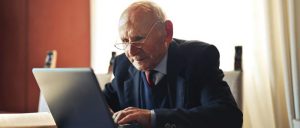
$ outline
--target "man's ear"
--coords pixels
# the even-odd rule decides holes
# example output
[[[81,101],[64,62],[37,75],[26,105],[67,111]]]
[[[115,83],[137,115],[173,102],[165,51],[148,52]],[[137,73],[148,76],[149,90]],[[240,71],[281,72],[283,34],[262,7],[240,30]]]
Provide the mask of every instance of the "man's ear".
[[[173,25],[171,21],[170,20],[166,20],[165,23],[165,27],[166,35],[165,42],[171,42],[173,37]]]

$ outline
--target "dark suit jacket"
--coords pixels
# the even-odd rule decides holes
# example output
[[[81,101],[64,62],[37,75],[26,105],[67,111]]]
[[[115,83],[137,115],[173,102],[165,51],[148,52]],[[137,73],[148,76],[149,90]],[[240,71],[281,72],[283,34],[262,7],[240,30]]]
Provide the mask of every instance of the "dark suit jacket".
[[[170,98],[170,103],[168,107],[161,106],[154,108],[156,127],[164,127],[189,128],[237,128],[242,126],[242,114],[237,105],[226,82],[222,81],[224,74],[219,68],[219,53],[215,46],[205,43],[197,41],[187,41],[176,39],[173,40],[168,49],[167,72],[166,76],[168,85],[168,91],[163,94]],[[140,98],[139,95],[140,80],[142,80],[140,73],[130,62],[124,54],[123,54],[116,57],[113,71],[115,77],[111,84],[106,85],[104,93],[110,107],[115,111],[123,109],[130,106],[139,107]]]

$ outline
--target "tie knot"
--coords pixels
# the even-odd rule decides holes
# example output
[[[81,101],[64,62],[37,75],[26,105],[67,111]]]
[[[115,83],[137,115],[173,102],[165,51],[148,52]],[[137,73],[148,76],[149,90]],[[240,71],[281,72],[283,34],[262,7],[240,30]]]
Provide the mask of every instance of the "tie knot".
[[[155,70],[148,70],[144,72],[146,73],[144,74],[149,75],[153,75],[155,72]]]
[[[146,79],[148,83],[148,84],[150,87],[154,86],[154,81],[153,83],[154,79],[154,74],[157,72],[154,70],[148,70],[150,71],[145,71]]]

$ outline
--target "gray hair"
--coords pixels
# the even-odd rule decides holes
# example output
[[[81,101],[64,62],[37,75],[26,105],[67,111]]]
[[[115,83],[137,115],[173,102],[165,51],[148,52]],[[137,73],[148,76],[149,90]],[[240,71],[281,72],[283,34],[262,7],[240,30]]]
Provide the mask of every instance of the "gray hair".
[[[133,3],[125,10],[124,11],[121,16],[122,17],[123,17],[125,13],[131,12],[133,10],[137,9],[141,9],[145,11],[146,12],[152,13],[156,17],[158,21],[164,22],[166,20],[166,16],[164,12],[161,8],[160,6],[155,3],[150,1],[142,0],[143,1],[138,1]]]

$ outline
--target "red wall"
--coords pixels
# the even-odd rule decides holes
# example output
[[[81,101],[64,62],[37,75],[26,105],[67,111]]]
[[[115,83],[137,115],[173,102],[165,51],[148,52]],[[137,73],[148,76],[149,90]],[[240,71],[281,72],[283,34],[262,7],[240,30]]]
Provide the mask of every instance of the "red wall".
[[[27,85],[26,82],[27,81],[25,76],[27,72],[26,47],[27,41],[26,42],[27,37],[26,26],[26,0],[1,0],[0,3],[0,111],[6,110],[17,111],[25,111],[26,106],[26,94],[25,90],[28,88],[24,85]]]
[[[38,104],[39,90],[36,84],[31,71],[33,67],[42,67],[44,63],[47,51],[53,49],[57,50],[58,54],[57,67],[85,67],[90,66],[90,9],[89,0],[1,0],[0,3],[0,81],[0,111],[15,112],[30,112],[37,111]]]

